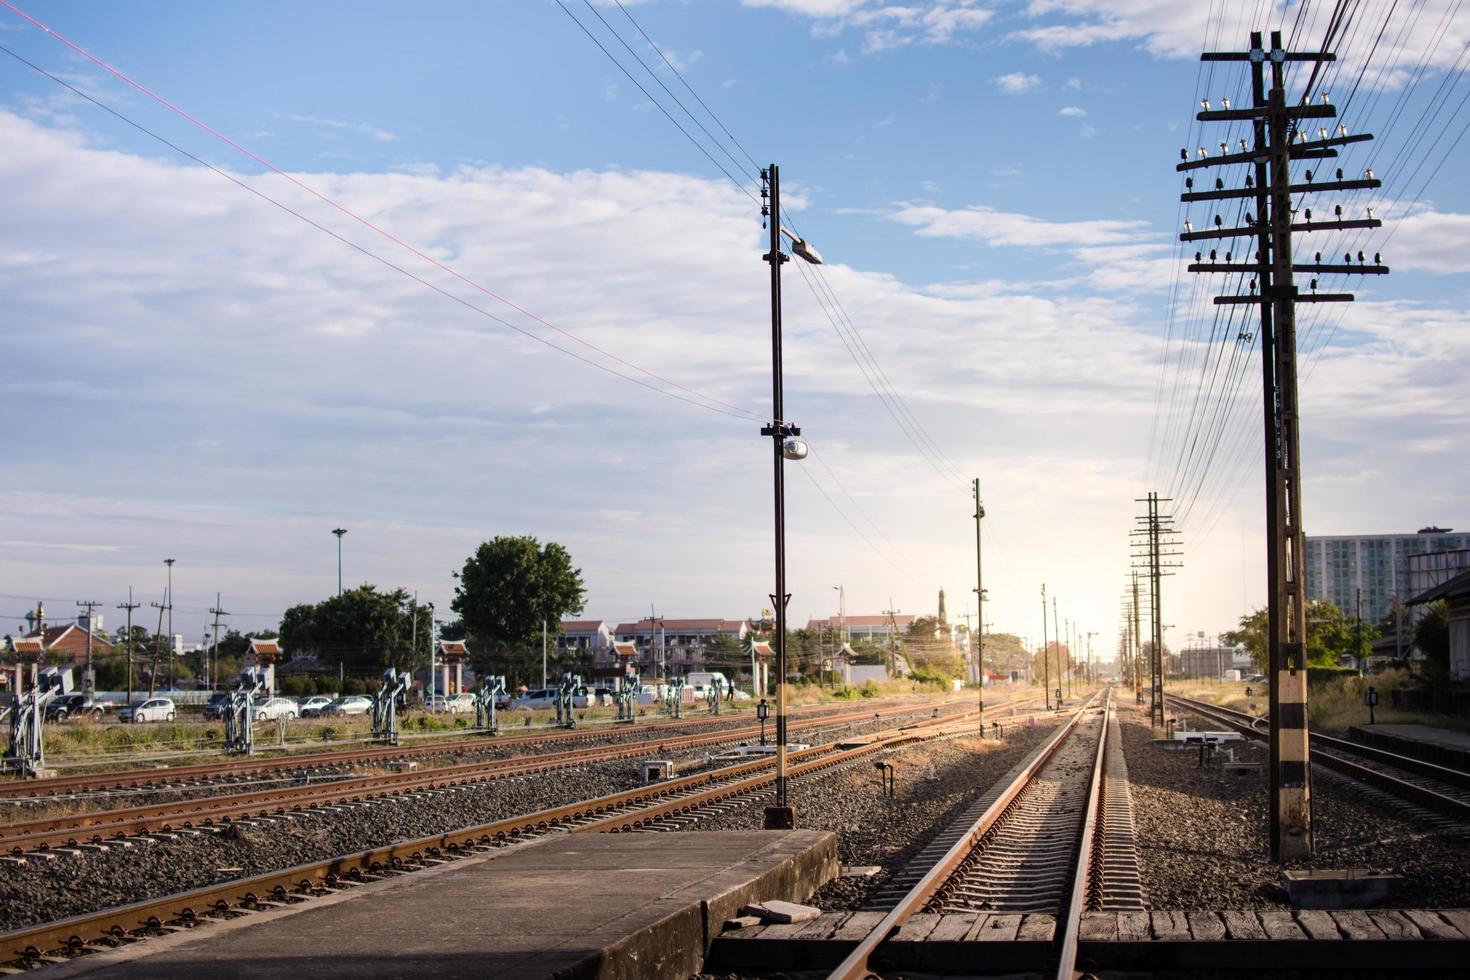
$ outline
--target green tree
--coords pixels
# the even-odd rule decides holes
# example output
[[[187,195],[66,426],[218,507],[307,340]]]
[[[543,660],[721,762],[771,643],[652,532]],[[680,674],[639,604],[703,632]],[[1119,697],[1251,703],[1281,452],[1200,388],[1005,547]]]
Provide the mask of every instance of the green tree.
[[[402,587],[386,593],[367,583],[316,604],[302,604],[288,608],[281,621],[280,640],[288,655],[313,654],[350,672],[374,673],[388,666],[407,671],[428,664],[431,643],[430,610],[426,605],[415,606],[411,595]]]
[[[1371,651],[1371,643],[1380,636],[1378,628],[1364,621],[1360,631],[1356,620],[1347,616],[1329,601],[1310,602],[1306,611],[1308,664],[1314,666],[1337,666],[1345,658],[1352,658],[1355,664],[1361,664]],[[1247,648],[1257,672],[1265,673],[1267,669],[1267,610],[1259,609],[1240,618],[1240,628],[1220,635],[1224,643]]]
[[[1426,606],[1414,628],[1413,643],[1426,657],[1425,672],[1432,691],[1442,692],[1449,679],[1449,646],[1448,607],[1445,600],[1438,600]]]
[[[539,661],[542,624],[559,633],[562,617],[579,614],[584,608],[585,591],[580,570],[574,567],[569,552],[561,545],[551,541],[544,546],[533,536],[500,536],[480,544],[455,576],[458,581],[452,606],[470,636],[477,640],[477,664],[504,662],[512,675],[526,676],[533,659]]]

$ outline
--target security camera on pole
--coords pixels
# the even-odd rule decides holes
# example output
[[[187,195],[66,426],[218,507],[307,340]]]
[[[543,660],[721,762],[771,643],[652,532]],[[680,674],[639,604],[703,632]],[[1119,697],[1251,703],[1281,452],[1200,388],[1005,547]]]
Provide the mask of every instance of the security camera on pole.
[[[819,253],[781,226],[778,167],[774,164],[762,172],[762,215],[769,223],[769,251],[762,257],[770,264],[773,385],[772,422],[762,427],[761,434],[772,438],[774,475],[775,592],[771,597],[775,613],[775,656],[777,676],[775,733],[777,744],[776,801],[765,810],[765,829],[794,829],[795,814],[787,796],[786,661],[786,610],[790,597],[785,589],[784,460],[798,461],[806,457],[808,449],[800,437],[800,428],[784,420],[783,391],[781,305],[781,264],[790,258],[781,251],[781,236],[783,232],[791,239],[793,252],[811,264],[821,264]]]

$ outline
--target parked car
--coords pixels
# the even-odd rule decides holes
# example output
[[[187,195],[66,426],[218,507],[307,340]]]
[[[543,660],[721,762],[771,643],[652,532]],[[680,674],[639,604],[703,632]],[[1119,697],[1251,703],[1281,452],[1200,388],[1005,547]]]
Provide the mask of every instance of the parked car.
[[[84,693],[72,693],[56,698],[45,706],[45,719],[49,721],[64,721],[70,718],[87,716],[95,720],[101,720],[105,713],[111,706],[105,702],[99,701]]]
[[[220,692],[212,695],[208,702],[203,706],[202,715],[205,720],[219,720],[223,718],[228,707],[231,694],[227,692]]]
[[[448,711],[448,698],[443,695],[433,695],[425,697],[425,710],[436,713]]]
[[[544,688],[526,691],[511,700],[509,707],[514,710],[548,710],[554,708],[558,688]],[[584,708],[597,703],[595,693],[584,685],[578,688],[573,695],[573,708]]]
[[[128,705],[119,711],[118,716],[119,722],[130,723],[173,721],[177,716],[176,707],[172,699],[155,697],[134,705]]]
[[[461,693],[448,696],[447,709],[450,713],[473,713],[475,709],[475,696],[470,693]]]
[[[255,709],[255,721],[267,721],[280,719],[293,720],[299,716],[299,706],[295,699],[277,696],[263,699],[257,702]]]
[[[333,701],[320,713],[324,716],[329,715],[349,715],[366,714],[371,712],[373,705],[372,699],[365,696],[357,695],[341,697]]]
[[[330,697],[318,695],[307,698],[301,701],[299,707],[300,718],[316,717],[320,717],[323,712],[334,700]]]
[[[68,718],[88,717],[98,721],[113,707],[105,701],[100,701],[84,693],[65,693],[46,705],[46,721],[64,721]]]

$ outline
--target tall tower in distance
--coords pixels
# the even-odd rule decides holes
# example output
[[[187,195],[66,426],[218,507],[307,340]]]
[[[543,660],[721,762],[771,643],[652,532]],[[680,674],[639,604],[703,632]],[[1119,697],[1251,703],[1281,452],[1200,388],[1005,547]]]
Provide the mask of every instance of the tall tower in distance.
[[[945,593],[941,586],[938,593],[938,607],[937,624],[940,629],[947,632],[948,623],[947,619]]]

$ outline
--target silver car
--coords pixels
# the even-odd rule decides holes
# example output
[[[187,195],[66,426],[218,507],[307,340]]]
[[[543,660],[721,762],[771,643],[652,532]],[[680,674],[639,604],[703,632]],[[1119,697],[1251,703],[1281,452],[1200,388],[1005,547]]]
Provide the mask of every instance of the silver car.
[[[256,722],[282,719],[293,720],[299,715],[299,707],[297,701],[291,698],[277,696],[264,699],[255,706],[255,718]]]
[[[172,721],[176,719],[177,713],[174,702],[167,698],[150,698],[136,705],[130,705],[121,709],[118,714],[119,722],[130,723]]]

